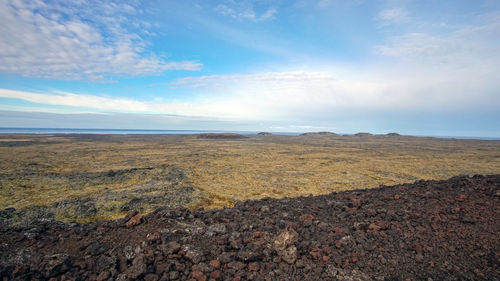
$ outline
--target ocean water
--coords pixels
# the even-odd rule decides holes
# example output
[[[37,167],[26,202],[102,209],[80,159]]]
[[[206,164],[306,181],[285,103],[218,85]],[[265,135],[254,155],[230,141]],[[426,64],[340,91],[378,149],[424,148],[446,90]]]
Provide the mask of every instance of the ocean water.
[[[86,129],[64,128],[0,128],[0,134],[190,134],[213,133],[235,133],[248,135],[260,133],[256,131],[235,131],[227,130],[229,131],[206,130],[149,130],[127,129]],[[273,134],[284,135],[298,135],[301,133],[293,132],[273,132]]]

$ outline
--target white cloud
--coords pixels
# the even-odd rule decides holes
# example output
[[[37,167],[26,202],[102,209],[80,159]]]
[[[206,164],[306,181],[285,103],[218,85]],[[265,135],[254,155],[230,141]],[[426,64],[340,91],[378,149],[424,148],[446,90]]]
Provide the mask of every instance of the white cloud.
[[[200,70],[201,64],[194,61],[169,62],[147,51],[147,44],[143,37],[147,34],[147,23],[142,22],[135,17],[140,11],[131,5],[104,1],[57,1],[47,4],[42,1],[9,0],[0,2],[0,17],[2,21],[0,28],[0,72],[33,77],[75,80],[80,79],[104,80],[117,76],[158,74],[167,70]],[[128,22],[133,22],[136,28],[129,26]]]
[[[88,110],[92,109],[96,112],[130,112],[139,113],[166,114],[184,116],[200,116],[213,119],[226,118],[235,119],[248,117],[250,113],[239,105],[229,102],[206,103],[202,102],[194,103],[177,102],[163,103],[151,101],[141,101],[136,99],[132,99],[117,97],[102,96],[64,92],[39,93],[4,89],[0,89],[0,98],[5,98],[18,99],[39,104],[50,105],[64,106]]]
[[[421,76],[427,77],[432,81],[440,80],[449,81],[451,85],[444,85],[442,89],[434,89],[444,91],[448,88],[457,87],[456,92],[457,98],[462,98],[458,95],[466,89],[474,93],[478,97],[485,95],[491,97],[491,93],[497,91],[500,87],[500,82],[497,78],[498,66],[500,62],[500,14],[495,13],[480,15],[474,20],[475,24],[455,26],[448,25],[445,31],[433,28],[417,32],[409,31],[400,35],[389,37],[384,44],[374,46],[374,51],[382,58],[391,58],[401,66],[407,74],[411,75],[417,79]],[[429,77],[431,72],[434,77]]]
[[[225,1],[226,3],[217,5],[214,9],[214,11],[221,15],[233,18],[239,20],[244,21],[246,20],[254,22],[259,22],[268,20],[273,19],[277,12],[277,7],[265,7],[261,13],[256,12],[255,5],[250,1],[239,1],[236,3],[233,1]]]
[[[500,108],[497,92],[500,83],[480,73],[475,68],[465,71],[442,73],[442,69],[424,68],[416,65],[398,64],[372,66],[362,71],[357,68],[336,67],[331,65],[320,71],[313,72],[309,71],[275,72],[238,75],[217,75],[180,78],[167,85],[174,91],[180,88],[197,93],[197,97],[189,102],[155,99],[147,101],[117,97],[90,95],[62,92],[40,93],[0,89],[0,98],[13,98],[41,104],[71,107],[79,111],[91,109],[97,112],[125,112],[167,114],[188,117],[201,117],[211,120],[215,119],[233,121],[238,120],[257,121],[262,120],[287,121],[300,120],[314,124],[318,121],[333,120],[351,115],[392,114],[399,112],[413,113],[440,112],[490,111]]]
[[[143,101],[132,99],[70,93],[35,93],[5,90],[0,90],[0,97],[21,99],[35,103],[92,109],[102,112],[106,111],[159,113],[233,120],[301,120],[314,125],[316,120],[331,120],[352,114],[368,116],[372,113],[387,114],[412,112],[418,114],[449,112],[491,112],[500,109],[498,69],[500,62],[500,16],[492,14],[478,17],[473,25],[447,26],[445,30],[411,31],[391,37],[385,43],[373,47],[382,62],[346,65],[341,66],[330,62],[322,66],[314,65],[303,71],[292,71],[305,68],[288,66],[277,72],[229,75],[215,75],[181,78],[167,84],[172,92],[182,88],[184,92],[193,94],[189,102],[175,101]],[[89,40],[99,40],[88,33],[83,26],[76,25],[71,28]]]

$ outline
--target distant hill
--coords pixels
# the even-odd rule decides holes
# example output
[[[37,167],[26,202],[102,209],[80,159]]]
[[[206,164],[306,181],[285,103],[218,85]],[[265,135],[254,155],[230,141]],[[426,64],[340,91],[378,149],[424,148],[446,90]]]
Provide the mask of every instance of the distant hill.
[[[370,133],[364,132],[361,132],[354,134],[354,136],[365,137],[370,136],[374,136]]]
[[[385,134],[388,136],[402,136],[400,134],[393,132]]]
[[[300,136],[304,136],[319,135],[325,135],[334,136],[338,136],[338,134],[332,132],[328,132],[324,131],[322,132],[309,132],[301,134],[300,135]]]

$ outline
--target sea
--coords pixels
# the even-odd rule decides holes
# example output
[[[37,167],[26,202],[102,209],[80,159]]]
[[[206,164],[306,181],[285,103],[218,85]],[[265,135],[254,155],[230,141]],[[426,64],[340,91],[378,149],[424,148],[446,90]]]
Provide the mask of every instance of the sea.
[[[158,130],[136,129],[92,129],[70,128],[0,128],[0,134],[38,134],[47,135],[54,134],[116,134],[120,135],[135,134],[190,134],[213,133],[235,133],[249,135],[258,134],[260,131],[244,131],[222,130]],[[413,135],[419,137],[453,138],[458,139],[494,140],[500,140],[500,137],[465,136],[453,136],[431,135]],[[304,132],[276,132],[270,131],[270,133],[277,135],[285,135],[296,136],[301,134]],[[353,135],[346,133],[346,134],[340,133],[340,135]]]
[[[234,133],[247,135],[258,134],[258,131],[251,131],[213,130],[157,130],[135,129],[91,129],[69,128],[0,128],[0,134],[70,134],[120,134],[124,135],[131,134],[190,134],[213,133]],[[270,132],[279,135],[297,135],[302,134],[299,132]]]

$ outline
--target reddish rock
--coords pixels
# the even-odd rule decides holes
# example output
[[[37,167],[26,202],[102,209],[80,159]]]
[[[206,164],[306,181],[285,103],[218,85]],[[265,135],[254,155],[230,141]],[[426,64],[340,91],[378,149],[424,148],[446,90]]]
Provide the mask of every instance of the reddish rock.
[[[213,260],[209,262],[209,264],[212,268],[217,269],[219,269],[221,265],[220,261],[217,259],[215,260]]]
[[[336,234],[343,235],[344,235],[348,233],[348,230],[345,228],[339,227],[335,227],[332,229]]]
[[[419,245],[418,244],[415,248],[416,253],[418,254],[422,254],[423,251],[422,246]]]
[[[342,245],[340,240],[336,240],[338,241],[335,241],[335,247],[339,249],[340,249]]]
[[[221,272],[219,271],[215,271],[210,273],[210,277],[217,280],[221,277]]]
[[[237,276],[233,278],[232,281],[240,281],[241,280],[241,276]]]
[[[146,259],[147,263],[152,263],[154,260],[154,252],[152,248],[147,248],[143,250],[144,256]]]
[[[325,245],[322,249],[323,253],[327,255],[331,255],[332,253],[332,251],[330,247],[326,246]]]
[[[372,223],[368,226],[368,229],[376,231],[378,231],[382,228],[376,224]]]
[[[131,210],[133,211],[129,211],[123,218],[124,221],[127,221],[134,216],[138,214],[139,213],[135,210]]]
[[[173,241],[171,242],[170,242],[165,245],[161,245],[161,248],[163,252],[165,255],[169,255],[177,253],[180,250],[181,246],[180,244],[174,241]]]
[[[359,208],[361,205],[361,200],[358,198],[354,196],[352,196],[349,198],[352,203],[352,204],[355,208]]]
[[[85,224],[65,224],[48,220],[37,221],[27,227],[0,226],[0,264],[1,280],[41,279],[54,281],[75,280],[101,280],[191,281],[208,280],[216,281],[237,279],[248,280],[372,280],[372,276],[388,276],[395,280],[417,280],[425,274],[435,279],[466,280],[500,280],[497,268],[500,254],[495,247],[500,227],[498,204],[495,194],[500,184],[500,175],[494,176],[458,177],[445,181],[424,181],[387,188],[372,190],[341,192],[335,195],[238,202],[234,208],[199,212],[194,212],[180,208],[161,208],[147,215],[140,227],[124,229],[126,220]],[[209,227],[225,218],[229,219],[224,232],[215,227],[207,234]],[[9,220],[12,210],[0,210],[0,220]],[[357,209],[349,198],[354,197],[365,204]],[[270,207],[265,217],[259,217],[262,204]],[[315,214],[301,222],[298,217],[305,214]],[[395,201],[395,194],[400,195],[405,204]],[[312,227],[305,222],[319,221]],[[233,234],[237,243],[231,244]],[[182,241],[183,247],[179,244],[173,240]]]
[[[197,280],[198,281],[206,281],[206,277],[202,272],[198,271],[193,271],[191,275],[192,277],[193,278]]]
[[[322,255],[321,254],[319,251],[310,251],[309,253],[311,256],[312,257],[315,259],[317,259],[317,260],[321,258]]]
[[[395,200],[399,200],[400,199],[400,195],[396,194],[394,197]]]
[[[161,239],[159,238],[161,237],[159,232],[153,232],[155,233],[151,233],[147,235],[146,239],[151,242],[153,242]]]
[[[304,214],[306,215],[302,215],[299,217],[299,221],[304,222],[311,221],[314,217],[313,215],[309,214]]]
[[[126,227],[129,228],[140,224],[142,219],[142,215],[141,214],[137,214],[131,218],[126,222]]]
[[[259,264],[255,262],[253,262],[248,265],[248,269],[251,271],[258,271],[259,269]]]
[[[110,276],[109,270],[108,272],[107,270],[102,272],[97,276],[96,281],[103,281],[109,278]]]
[[[465,201],[467,199],[467,195],[462,194],[458,196],[455,198],[459,201]]]

